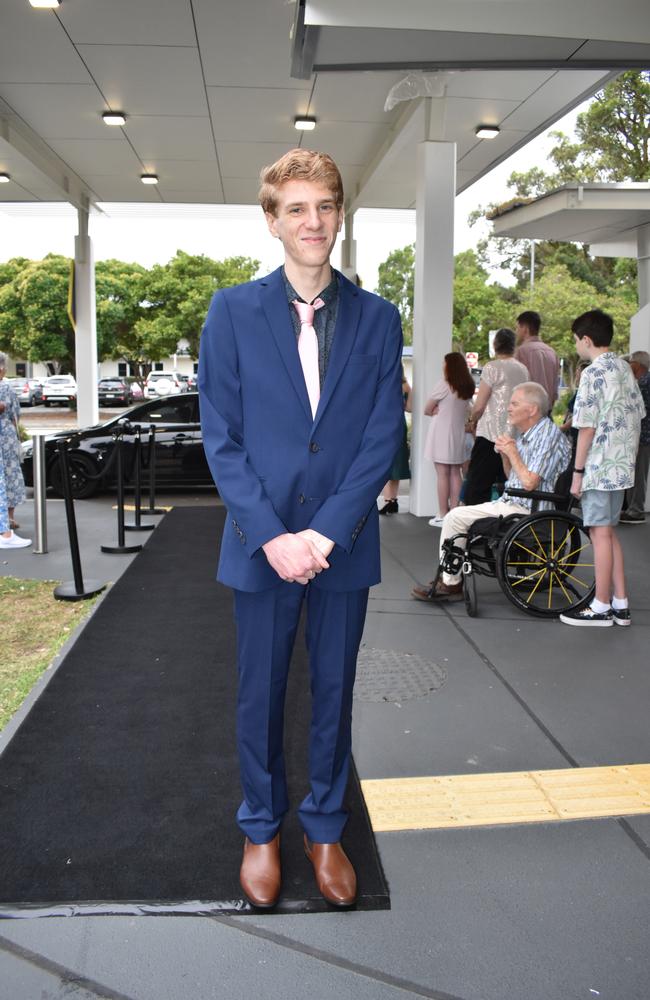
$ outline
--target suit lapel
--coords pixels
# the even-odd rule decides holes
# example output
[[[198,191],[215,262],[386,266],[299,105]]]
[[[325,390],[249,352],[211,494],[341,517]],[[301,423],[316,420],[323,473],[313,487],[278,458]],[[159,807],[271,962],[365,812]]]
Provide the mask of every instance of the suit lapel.
[[[333,395],[337,384],[342,374],[356,338],[361,314],[361,305],[357,287],[341,275],[339,286],[339,300],[336,325],[329,362],[315,419],[316,424],[319,420]]]
[[[308,419],[312,421],[311,409],[297,348],[296,339],[282,276],[281,267],[260,282],[260,291],[262,306],[283,362]]]

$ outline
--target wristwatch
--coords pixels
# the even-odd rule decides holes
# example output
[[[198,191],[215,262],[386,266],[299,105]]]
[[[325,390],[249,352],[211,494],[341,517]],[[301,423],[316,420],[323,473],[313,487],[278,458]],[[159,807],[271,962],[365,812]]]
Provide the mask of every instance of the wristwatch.
[[[578,469],[580,468],[574,468],[574,473],[581,474],[582,474],[586,471],[585,470],[584,468]]]

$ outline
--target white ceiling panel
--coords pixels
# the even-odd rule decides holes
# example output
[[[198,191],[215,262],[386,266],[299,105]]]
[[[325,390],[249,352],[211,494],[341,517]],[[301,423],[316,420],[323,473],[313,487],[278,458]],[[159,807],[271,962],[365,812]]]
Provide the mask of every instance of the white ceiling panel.
[[[514,133],[509,131],[500,133],[496,138],[488,140],[475,140],[469,149],[465,151],[458,150],[459,155],[458,162],[466,169],[471,169],[475,175],[484,171],[497,159],[507,157],[512,147],[526,139],[526,133]]]
[[[305,113],[308,105],[309,90],[237,88],[216,88],[210,87],[208,93],[211,114],[216,134],[220,140],[237,141],[287,142],[295,144],[297,134],[292,121],[296,115]]]
[[[395,111],[388,113],[383,108],[390,89],[404,74],[368,72],[370,73],[347,73],[317,74],[309,112],[320,119],[354,122],[371,122],[381,124],[390,124],[395,116]]]
[[[113,140],[122,138],[119,128],[109,128],[102,122],[101,113],[107,109],[99,92],[92,83],[82,85],[72,84],[19,84],[2,85],[1,90],[3,98],[23,120],[43,138]]]
[[[209,118],[173,116],[134,116],[128,118],[124,131],[141,159],[154,158],[184,160],[214,160],[215,154],[214,145]]]
[[[137,177],[142,173],[142,166],[131,148],[124,139],[120,142],[108,139],[103,141],[89,140],[50,140],[50,146],[76,173],[83,177],[89,174],[114,175],[127,175],[132,174]]]
[[[160,191],[160,195],[164,202],[173,203],[181,202],[187,204],[207,205],[212,204],[223,204],[223,200],[221,196],[221,186],[203,190],[190,190],[171,188],[164,186]]]
[[[199,57],[196,49],[178,47],[129,45],[125,46],[81,45],[80,50],[110,107],[135,115],[206,115],[207,111]]]
[[[524,71],[516,73],[509,71],[471,71],[451,71],[447,73],[446,97],[473,98],[480,96],[491,99],[514,101],[521,101],[527,98],[554,75],[550,70]]]
[[[293,19],[293,4],[288,4],[283,0],[248,0],[244,3],[229,5],[208,0],[194,0],[194,5],[200,48],[207,86],[243,86],[302,89],[305,82],[290,78],[290,31]]]
[[[337,162],[341,166],[353,164],[362,165],[371,157],[373,150],[379,147],[389,137],[391,127],[361,122],[332,122],[324,121],[319,123],[317,130],[303,141],[303,147],[326,150]]]
[[[444,116],[444,138],[448,141],[456,141],[459,146],[459,155],[463,155],[469,147],[473,146],[476,141],[475,132],[476,127],[481,124],[492,124],[501,126],[518,106],[515,102],[506,101],[480,97],[473,100],[465,98],[447,98]]]
[[[87,175],[85,179],[96,193],[98,202],[104,201],[131,202],[151,202],[160,203],[161,199],[157,191],[156,187],[143,185],[138,178],[130,175],[117,175],[113,176],[101,175]]]
[[[179,45],[196,46],[196,39],[188,3],[177,0],[111,0],[105,3],[98,0],[65,0],[57,14],[75,44],[92,43],[134,45]]]
[[[514,111],[505,122],[508,129],[531,131],[548,121],[550,108],[554,108],[557,118],[557,109],[569,106],[583,94],[597,89],[598,82],[606,77],[604,73],[593,71],[566,71],[558,72]]]
[[[81,61],[75,53],[59,23],[51,13],[33,9],[23,0],[2,0],[0,7],[0,83],[81,83],[88,82],[88,75]]]
[[[191,162],[171,160],[152,160],[144,162],[148,171],[155,172],[159,178],[161,190],[171,188],[190,190],[210,190],[214,193],[221,190],[218,171],[216,161],[208,162],[195,161]]]
[[[258,183],[255,179],[229,177],[224,179],[224,193],[226,203],[233,204],[252,204],[257,202],[257,194],[259,187]]]
[[[274,162],[292,147],[290,143],[231,142],[220,142],[218,146],[218,155],[222,173],[225,178],[235,178],[258,179],[261,168],[266,165]],[[294,130],[294,134],[297,142],[300,135]]]

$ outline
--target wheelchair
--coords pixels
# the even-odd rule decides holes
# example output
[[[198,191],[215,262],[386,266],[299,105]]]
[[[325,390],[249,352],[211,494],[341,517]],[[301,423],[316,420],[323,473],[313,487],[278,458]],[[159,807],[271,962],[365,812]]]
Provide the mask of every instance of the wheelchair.
[[[462,574],[463,596],[468,615],[475,618],[478,613],[477,576],[495,577],[508,600],[521,611],[540,618],[556,618],[561,614],[588,605],[595,592],[593,551],[588,529],[571,509],[575,501],[569,493],[571,470],[566,470],[557,480],[555,493],[511,488],[507,495],[529,498],[533,501],[530,514],[515,513],[502,517],[481,518],[472,524],[466,534],[458,534],[445,541],[434,587],[442,572]],[[541,502],[553,503],[553,509],[538,510]],[[466,542],[464,547],[458,543],[462,539]]]

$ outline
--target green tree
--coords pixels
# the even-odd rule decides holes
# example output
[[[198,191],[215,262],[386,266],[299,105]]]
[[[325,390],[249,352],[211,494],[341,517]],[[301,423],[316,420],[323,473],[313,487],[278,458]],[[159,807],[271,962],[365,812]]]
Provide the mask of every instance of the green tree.
[[[498,284],[489,283],[489,275],[472,249],[456,254],[454,276],[453,337],[455,348],[461,351],[476,351],[482,359],[488,356],[488,335],[490,331],[512,323],[512,304],[507,290]]]
[[[530,200],[570,182],[650,181],[650,72],[629,71],[622,74],[595,96],[587,109],[578,116],[576,123],[576,142],[560,132],[549,133],[556,142],[548,157],[555,168],[549,172],[537,167],[525,172],[512,172],[507,185],[515,194],[505,205],[480,209],[470,215],[470,224],[487,215],[488,219],[511,205]],[[636,279],[636,262],[628,261],[623,265],[612,258],[592,258],[586,245],[542,241],[536,243],[535,278],[539,279],[547,267],[564,266],[575,279],[590,282],[600,295],[612,295],[621,287],[634,288]],[[530,282],[530,241],[490,237],[480,243],[479,256],[483,263],[498,266],[513,273],[522,291]]]
[[[489,283],[488,271],[481,265],[475,252],[470,249],[455,256],[453,329],[452,334],[455,348],[463,351],[476,350],[482,357],[487,355],[489,330],[505,325],[511,318],[514,298],[509,290],[497,284]],[[413,244],[401,249],[393,251],[379,267],[377,292],[398,308],[402,321],[405,343],[412,344],[414,285],[415,249]]]
[[[589,282],[575,278],[564,265],[556,264],[546,269],[532,291],[521,297],[520,309],[534,309],[542,313],[543,323],[542,335],[545,342],[549,343],[564,361],[566,375],[571,376],[576,360],[575,344],[571,328],[572,321],[581,313],[594,308],[602,308],[614,317],[615,334],[612,349],[619,352],[625,350],[629,341],[629,322],[636,309],[636,303],[625,291],[617,290],[609,295],[599,295]]]
[[[384,262],[379,265],[378,272],[378,282],[376,292],[396,306],[400,314],[405,344],[411,345],[413,334],[414,271],[415,265],[415,245],[411,244],[403,248],[392,251]]]
[[[0,340],[12,354],[33,361],[49,361],[56,371],[74,371],[74,333],[67,314],[68,293],[70,272],[70,260],[60,255],[50,254],[40,261],[13,260],[8,263],[14,267],[14,277],[0,287]],[[11,268],[5,264],[5,274],[10,274]]]
[[[191,255],[179,250],[168,264],[154,266],[146,275],[143,282],[144,315],[136,324],[136,332],[148,342],[152,359],[159,359],[174,352],[179,341],[186,340],[190,354],[197,358],[200,335],[210,301],[215,291],[251,280],[259,268],[259,261],[246,257],[232,257],[218,262],[204,255]]]

